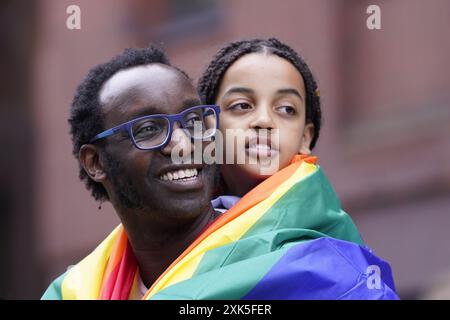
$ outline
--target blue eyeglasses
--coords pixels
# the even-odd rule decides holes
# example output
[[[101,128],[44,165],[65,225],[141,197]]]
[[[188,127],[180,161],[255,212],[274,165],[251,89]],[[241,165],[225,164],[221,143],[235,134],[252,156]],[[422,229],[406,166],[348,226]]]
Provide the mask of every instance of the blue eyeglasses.
[[[216,105],[201,105],[189,108],[180,113],[171,115],[161,114],[150,115],[137,118],[109,129],[98,134],[91,139],[90,143],[102,139],[120,132],[126,131],[131,139],[135,147],[141,150],[150,150],[164,147],[170,142],[175,122],[179,122],[187,136],[193,139],[205,140],[214,136],[219,124],[219,119],[220,107]]]

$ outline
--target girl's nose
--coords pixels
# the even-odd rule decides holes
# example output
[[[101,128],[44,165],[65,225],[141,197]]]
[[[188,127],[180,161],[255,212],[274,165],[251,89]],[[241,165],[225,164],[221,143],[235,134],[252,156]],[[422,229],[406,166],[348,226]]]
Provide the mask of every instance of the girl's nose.
[[[275,128],[275,124],[272,117],[270,107],[262,105],[263,106],[258,106],[253,114],[254,118],[250,121],[249,125],[251,129],[273,129]]]

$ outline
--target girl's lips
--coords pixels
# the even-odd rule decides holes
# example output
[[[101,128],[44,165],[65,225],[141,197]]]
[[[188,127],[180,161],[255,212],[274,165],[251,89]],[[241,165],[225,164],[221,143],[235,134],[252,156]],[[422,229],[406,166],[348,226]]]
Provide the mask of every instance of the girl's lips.
[[[275,157],[280,153],[276,147],[272,142],[270,135],[257,135],[249,138],[246,142],[245,147],[245,151],[248,156],[253,158],[262,159],[269,159]]]
[[[256,136],[248,139],[245,146],[247,148],[253,147],[258,145],[263,147],[266,146],[270,149],[274,148],[270,137],[262,136]]]
[[[245,148],[246,153],[251,157],[260,158],[272,158],[278,155],[278,150],[272,148],[266,144],[256,144]]]

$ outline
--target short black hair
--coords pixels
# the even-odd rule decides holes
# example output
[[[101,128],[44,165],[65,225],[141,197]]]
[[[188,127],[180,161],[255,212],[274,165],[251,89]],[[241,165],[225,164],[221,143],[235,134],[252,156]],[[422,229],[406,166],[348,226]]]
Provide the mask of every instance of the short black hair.
[[[214,57],[204,72],[198,83],[198,89],[203,102],[207,104],[214,104],[217,98],[218,91],[223,77],[228,68],[236,61],[244,55],[252,53],[267,53],[276,55],[289,61],[300,73],[304,80],[306,92],[306,123],[314,123],[314,136],[309,147],[313,149],[319,136],[322,118],[320,104],[320,97],[318,87],[315,79],[310,69],[302,57],[290,47],[274,37],[267,39],[256,39],[236,41],[228,44],[220,50]]]
[[[179,71],[189,79],[186,73],[175,67],[171,66],[168,58],[162,49],[152,45],[146,48],[129,48],[124,50],[121,54],[116,56],[107,62],[93,67],[77,88],[71,107],[70,116],[68,120],[73,144],[73,156],[79,161],[79,153],[80,149],[83,144],[88,144],[93,137],[106,129],[103,126],[103,117],[99,97],[99,93],[104,83],[119,71],[133,67],[155,63],[167,65]],[[79,178],[85,182],[86,186],[94,198],[101,201],[109,199],[106,190],[102,184],[96,182],[89,177],[79,162]]]

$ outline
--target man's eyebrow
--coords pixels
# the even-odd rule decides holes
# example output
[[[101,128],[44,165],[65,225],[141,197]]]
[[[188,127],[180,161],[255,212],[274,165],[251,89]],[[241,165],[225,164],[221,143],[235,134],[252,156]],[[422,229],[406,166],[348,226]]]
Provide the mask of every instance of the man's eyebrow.
[[[227,91],[224,95],[224,97],[228,95],[230,95],[234,93],[239,93],[254,94],[254,90],[250,89],[251,88],[239,87],[233,87],[228,90]]]
[[[145,107],[144,107],[137,111],[129,114],[127,117],[127,121],[129,121],[139,117],[144,116],[156,114],[168,114],[167,111],[163,110],[162,108],[150,105],[149,105]],[[186,109],[190,107],[197,106],[201,104],[200,99],[187,99],[183,101],[181,105],[182,105],[183,109]]]
[[[293,88],[284,88],[286,89],[281,89],[277,90],[277,93],[280,94],[292,94],[298,96],[303,102],[304,100],[302,96],[298,90]]]
[[[128,115],[127,116],[127,121],[129,121],[139,117],[148,115],[157,114],[163,114],[162,110],[160,108],[153,106],[149,105],[149,106],[144,107],[135,112],[131,113]]]

